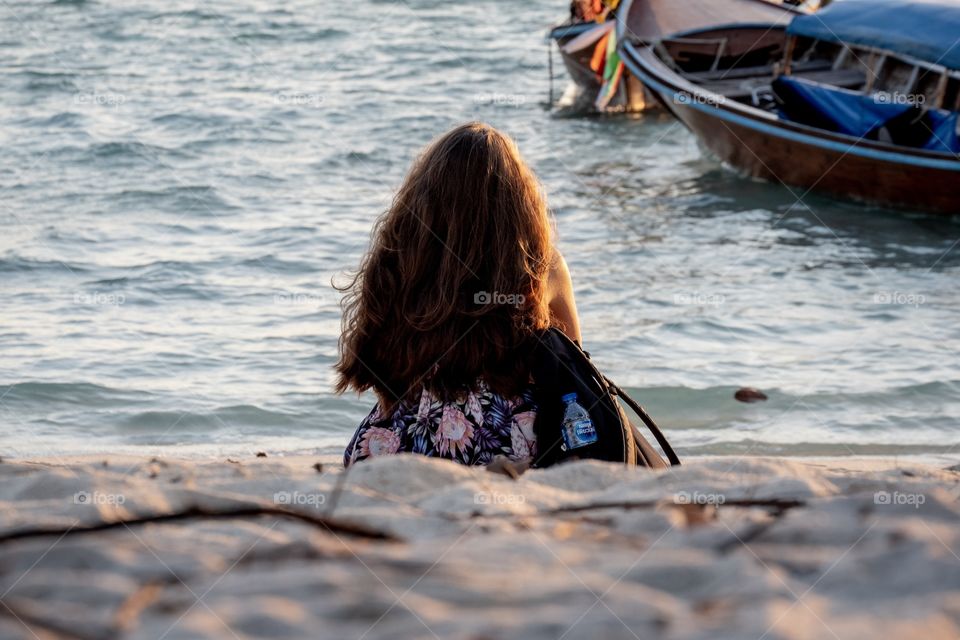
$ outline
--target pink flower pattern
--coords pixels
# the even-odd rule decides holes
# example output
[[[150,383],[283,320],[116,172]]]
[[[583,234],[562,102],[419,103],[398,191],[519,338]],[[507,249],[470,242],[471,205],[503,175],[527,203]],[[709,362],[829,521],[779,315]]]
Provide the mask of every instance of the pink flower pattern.
[[[373,457],[397,453],[400,447],[400,440],[396,433],[390,429],[374,427],[367,430],[364,434],[360,442],[360,450],[365,457]]]
[[[511,440],[512,446],[518,458],[533,457],[537,455],[536,437],[534,431],[534,424],[536,415],[534,411],[524,411],[514,415],[511,427]]]
[[[466,416],[456,405],[448,404],[443,407],[441,422],[434,438],[437,450],[442,457],[449,454],[451,458],[463,457],[470,445],[473,434],[473,428]]]

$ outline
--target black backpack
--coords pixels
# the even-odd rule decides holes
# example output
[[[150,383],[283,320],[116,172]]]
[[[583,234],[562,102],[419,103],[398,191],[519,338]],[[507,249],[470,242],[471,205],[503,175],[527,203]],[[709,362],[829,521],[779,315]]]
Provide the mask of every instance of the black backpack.
[[[538,410],[534,425],[538,451],[533,466],[546,467],[571,458],[589,458],[657,468],[667,468],[668,463],[631,422],[617,398],[621,399],[639,416],[658,442],[670,465],[679,465],[680,461],[664,435],[642,407],[596,369],[586,352],[559,330],[552,327],[541,334],[531,353],[531,364]],[[570,450],[565,449],[562,431],[564,407],[563,396],[572,392],[577,394],[577,402],[588,412],[597,436],[596,442]]]

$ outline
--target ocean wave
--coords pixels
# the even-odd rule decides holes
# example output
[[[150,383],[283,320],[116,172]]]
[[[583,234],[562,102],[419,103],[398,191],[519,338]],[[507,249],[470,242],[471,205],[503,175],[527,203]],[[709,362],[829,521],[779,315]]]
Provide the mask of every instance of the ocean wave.
[[[111,194],[105,194],[106,198],[113,200],[118,206],[142,205],[179,214],[185,213],[219,215],[241,209],[236,205],[232,204],[219,194],[217,189],[211,185],[178,184],[160,189],[146,190],[125,190]]]
[[[300,260],[287,259],[271,254],[259,256],[246,259],[239,263],[239,266],[272,272],[299,274],[316,273],[317,270],[315,264]]]
[[[207,111],[177,111],[159,114],[152,117],[150,122],[175,130],[188,130],[195,133],[198,128],[208,129],[218,127],[234,127],[249,126],[254,124],[253,120],[245,116],[219,113],[214,113]]]
[[[84,145],[64,144],[50,148],[45,154],[45,158],[60,163],[67,163],[87,167],[92,164],[98,166],[101,171],[108,168],[120,168],[125,170],[134,165],[141,165],[153,171],[160,170],[169,171],[170,163],[185,160],[190,157],[181,146],[169,147],[137,141],[111,141],[109,142],[92,142]]]
[[[284,433],[276,430],[298,429],[309,423],[309,417],[285,412],[268,410],[252,405],[235,405],[218,408],[210,411],[195,411],[159,410],[140,412],[124,417],[116,422],[116,428],[123,432],[178,433],[185,433],[197,432],[209,435],[216,431],[225,431],[239,434],[241,430],[246,433]]]
[[[159,156],[174,151],[170,148],[136,141],[111,141],[113,142],[96,143],[92,144],[83,151],[91,158],[104,158],[125,157],[146,158],[152,161]]]
[[[960,436],[942,444],[901,442],[885,444],[864,442],[855,440],[831,442],[796,442],[782,443],[748,439],[743,439],[700,445],[677,447],[681,455],[692,456],[730,456],[734,458],[731,462],[731,473],[735,472],[738,459],[743,456],[787,456],[816,457],[878,456],[891,457],[917,455],[956,455],[960,450]]]
[[[878,432],[896,434],[901,429],[926,429],[928,433],[954,431],[960,439],[960,379],[915,384],[863,392],[819,391],[808,393],[791,393],[775,388],[762,389],[768,397],[768,401],[748,404],[737,401],[733,396],[739,387],[721,386],[699,389],[683,387],[626,387],[625,391],[645,408],[661,426],[675,430],[697,432],[711,439],[719,432],[760,429],[778,429],[777,425],[800,424],[807,429],[816,427],[846,437],[858,432],[865,438],[875,438]],[[937,415],[930,415],[935,406]],[[782,435],[771,432],[770,437]]]
[[[56,127],[71,128],[78,128],[82,127],[84,119],[84,115],[76,112],[60,112],[53,115],[45,116],[31,116],[18,121],[17,124],[24,127],[29,127],[52,128]]]
[[[23,88],[26,92],[37,93],[55,92],[58,93],[75,93],[79,91],[79,87],[70,77],[59,77],[51,76],[49,77],[37,77],[28,79]]]
[[[229,17],[219,13],[209,12],[194,8],[183,11],[172,11],[156,13],[145,17],[147,21],[161,21],[170,18],[187,23],[192,20],[221,22]]]
[[[14,255],[14,256],[6,258],[0,258],[0,273],[5,272],[44,272],[55,271],[59,272],[66,269],[74,273],[84,273],[89,271],[88,267],[72,262],[67,262],[59,260],[49,260],[33,259]]]
[[[0,385],[0,394],[3,404],[10,408],[23,407],[41,409],[45,411],[66,406],[89,409],[135,406],[147,402],[152,402],[154,398],[153,394],[141,391],[117,389],[96,384],[83,382],[73,383],[51,382],[20,382],[7,385]]]

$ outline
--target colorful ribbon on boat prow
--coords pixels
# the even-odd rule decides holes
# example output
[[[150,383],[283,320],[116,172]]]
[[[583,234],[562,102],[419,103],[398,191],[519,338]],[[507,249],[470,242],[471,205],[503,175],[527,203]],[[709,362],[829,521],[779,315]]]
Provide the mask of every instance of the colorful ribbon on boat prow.
[[[623,73],[624,65],[617,50],[617,41],[615,29],[611,29],[599,43],[591,64],[593,70],[599,72],[600,64],[596,52],[601,51],[600,47],[605,44],[604,55],[604,63],[601,87],[595,102],[595,107],[599,110],[605,110],[617,92]]]

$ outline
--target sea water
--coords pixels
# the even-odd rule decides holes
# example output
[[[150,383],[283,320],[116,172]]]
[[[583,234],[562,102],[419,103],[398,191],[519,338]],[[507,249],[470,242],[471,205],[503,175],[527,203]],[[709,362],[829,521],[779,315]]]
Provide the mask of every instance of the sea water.
[[[224,455],[268,451],[337,451],[372,405],[371,397],[335,396],[331,391],[340,325],[339,296],[330,283],[358,264],[376,216],[384,210],[418,148],[457,122],[483,119],[511,134],[542,180],[555,216],[558,240],[572,271],[587,349],[600,369],[644,404],[682,453],[768,454],[945,453],[960,446],[960,224],[955,220],[877,210],[739,177],[700,152],[692,136],[667,116],[556,118],[543,109],[548,90],[545,27],[566,12],[566,1],[383,2],[117,1],[12,1],[0,4],[0,104],[0,456],[120,450]],[[765,391],[768,402],[747,405],[733,400],[735,389],[749,385]]]

